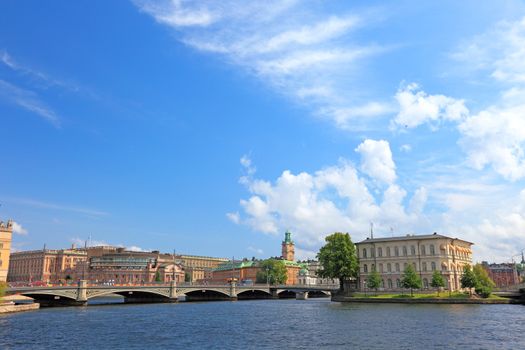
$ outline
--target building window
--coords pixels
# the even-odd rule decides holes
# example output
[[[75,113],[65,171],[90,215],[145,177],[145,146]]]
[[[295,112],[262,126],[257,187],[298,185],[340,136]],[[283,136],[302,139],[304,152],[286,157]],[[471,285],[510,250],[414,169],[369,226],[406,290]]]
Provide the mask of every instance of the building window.
[[[400,267],[399,263],[396,263],[395,266],[396,272],[400,272]]]
[[[396,279],[396,286],[397,288],[401,288],[401,284],[399,279]]]
[[[414,271],[417,271],[416,263],[414,262],[412,263]]]
[[[389,262],[387,265],[387,272],[392,272],[391,269],[391,265]]]
[[[384,288],[385,287],[385,283],[384,280],[381,280],[381,288]]]
[[[376,267],[375,264],[372,264],[371,266],[371,270],[374,271],[376,271]]]
[[[422,255],[426,255],[426,249],[425,245],[423,245],[420,247],[421,253]]]
[[[367,264],[364,264],[363,267],[363,271],[364,273],[368,273],[368,268]]]
[[[387,247],[386,249],[386,253],[387,257],[390,257],[391,256],[391,252],[390,247]]]
[[[434,271],[436,270],[436,263],[435,262],[431,262],[431,270]]]
[[[407,269],[408,265],[409,264],[405,262],[403,266],[404,266],[404,271]]]
[[[398,257],[399,255],[399,248],[396,246],[394,250],[395,250],[395,256]]]
[[[423,286],[424,288],[428,288],[429,286],[428,280],[429,279],[425,278],[423,280]]]
[[[391,289],[393,288],[392,280],[390,279],[387,280],[388,288]]]
[[[382,249],[380,246],[378,249],[378,257],[382,257]]]
[[[363,258],[367,258],[367,251],[365,247],[362,252],[362,254]]]
[[[430,245],[430,255],[435,255],[435,250],[434,245]]]
[[[407,256],[408,255],[407,252],[407,247],[405,246],[402,247],[403,251],[403,256]]]
[[[422,269],[425,273],[427,270],[427,264],[428,263],[424,262],[422,264]]]
[[[381,273],[385,272],[383,270],[383,265],[381,262],[379,265],[379,272]]]
[[[412,244],[411,249],[411,255],[416,255],[415,245],[414,247]]]
[[[371,250],[371,257],[375,257],[375,247],[373,247],[369,250]]]

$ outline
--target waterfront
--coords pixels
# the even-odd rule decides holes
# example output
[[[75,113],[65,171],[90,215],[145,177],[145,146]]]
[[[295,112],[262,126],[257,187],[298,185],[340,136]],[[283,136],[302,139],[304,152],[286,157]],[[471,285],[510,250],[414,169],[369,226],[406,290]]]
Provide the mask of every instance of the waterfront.
[[[161,304],[111,305],[43,309],[33,312],[0,316],[0,348],[5,349],[140,349],[244,349],[248,348],[267,349],[285,348],[296,349],[446,349],[451,348],[474,349],[525,349],[523,326],[525,319],[525,307],[520,305],[451,305],[355,304],[333,303],[326,298],[306,301],[288,300],[257,300],[253,301]]]

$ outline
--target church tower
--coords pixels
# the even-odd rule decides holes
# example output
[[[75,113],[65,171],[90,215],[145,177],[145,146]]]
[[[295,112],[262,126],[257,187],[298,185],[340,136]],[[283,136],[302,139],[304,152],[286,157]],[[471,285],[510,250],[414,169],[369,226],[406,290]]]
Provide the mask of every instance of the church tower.
[[[12,234],[13,230],[13,221],[10,220],[6,223],[0,220],[0,282],[4,282],[7,280],[7,276],[9,265],[10,254]]]
[[[289,261],[294,261],[295,256],[294,245],[293,241],[291,239],[291,233],[288,231],[286,231],[284,240],[282,243],[282,258]]]

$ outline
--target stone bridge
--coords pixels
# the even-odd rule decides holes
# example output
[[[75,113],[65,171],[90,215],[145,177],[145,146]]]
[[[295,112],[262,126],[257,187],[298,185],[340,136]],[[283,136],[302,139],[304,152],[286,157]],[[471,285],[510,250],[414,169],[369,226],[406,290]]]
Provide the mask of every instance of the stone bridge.
[[[186,301],[236,300],[251,299],[289,298],[294,297],[298,299],[307,299],[308,295],[317,296],[329,296],[332,291],[336,290],[338,286],[314,286],[282,285],[276,286],[260,285],[240,286],[233,283],[225,285],[177,285],[173,282],[167,285],[162,284],[156,285],[142,285],[112,286],[88,285],[87,281],[80,281],[77,286],[53,287],[27,287],[11,288],[6,291],[9,295],[18,294],[32,298],[43,306],[86,305],[89,299],[111,295],[121,295],[126,303],[171,302],[176,302],[180,297],[185,296]]]

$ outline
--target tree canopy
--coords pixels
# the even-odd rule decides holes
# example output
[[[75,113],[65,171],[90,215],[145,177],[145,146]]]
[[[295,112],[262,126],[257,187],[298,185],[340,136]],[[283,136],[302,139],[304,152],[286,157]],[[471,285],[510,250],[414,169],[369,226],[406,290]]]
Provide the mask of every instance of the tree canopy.
[[[405,288],[406,288],[410,289],[411,297],[413,294],[413,289],[417,289],[421,288],[422,283],[420,278],[416,273],[413,267],[409,264],[406,268],[403,274],[403,276],[401,281],[401,285]]]
[[[285,284],[287,280],[287,270],[284,261],[276,259],[268,259],[261,262],[259,266],[260,266],[261,270],[257,272],[256,279],[256,283],[265,283],[269,282],[271,284]]]
[[[351,240],[350,234],[337,232],[330,235],[325,238],[326,244],[322,247],[317,255],[321,268],[317,275],[323,278],[338,278],[340,282],[340,288],[342,291],[344,279],[346,280],[357,277],[359,269],[358,261],[355,247]]]
[[[368,276],[367,281],[367,286],[368,288],[377,290],[380,286],[382,281],[380,274],[374,269]]]
[[[445,282],[443,277],[440,271],[436,270],[435,270],[432,275],[431,286],[438,289],[437,293],[439,297],[439,288],[441,288],[445,286]]]
[[[4,295],[5,295],[5,291],[7,287],[7,284],[4,282],[0,282],[0,298],[1,300]]]
[[[463,269],[463,274],[461,277],[461,287],[463,288],[467,288],[471,293],[471,289],[476,287],[477,281],[476,276],[472,270],[470,265],[465,265]]]
[[[495,284],[491,278],[489,277],[488,273],[482,265],[478,263],[473,268],[473,272],[475,276],[476,280],[475,290],[477,294],[478,294],[485,298],[489,297]]]

